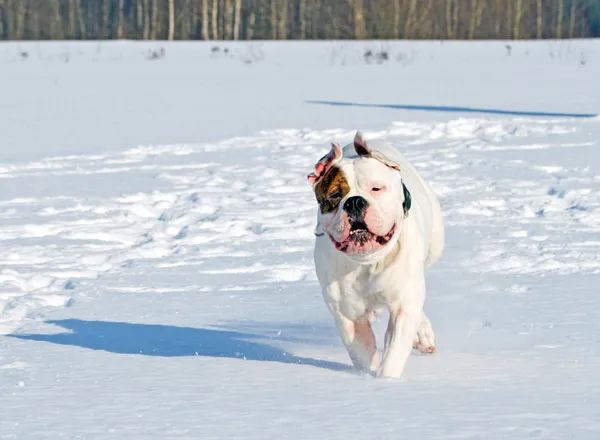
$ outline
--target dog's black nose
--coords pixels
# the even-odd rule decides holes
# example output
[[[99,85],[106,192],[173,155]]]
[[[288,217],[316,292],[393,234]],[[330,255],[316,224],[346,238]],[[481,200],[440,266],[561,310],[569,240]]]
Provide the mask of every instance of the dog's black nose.
[[[354,196],[349,198],[348,198],[344,204],[343,209],[353,218],[357,218],[361,217],[367,207],[368,203],[363,197],[359,196]]]

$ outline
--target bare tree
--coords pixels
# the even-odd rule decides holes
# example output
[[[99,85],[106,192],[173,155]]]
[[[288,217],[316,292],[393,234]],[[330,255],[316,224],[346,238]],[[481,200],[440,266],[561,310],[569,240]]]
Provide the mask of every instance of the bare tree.
[[[152,25],[151,38],[152,40],[156,40],[158,36],[158,22],[159,24],[158,15],[158,1],[160,0],[152,0]]]
[[[55,0],[52,2],[53,6],[53,18],[50,33],[55,39],[63,39],[64,35],[59,0]],[[20,2],[19,9],[17,12],[16,29],[20,40],[20,37],[22,27],[23,15],[21,12],[22,2]]]
[[[104,38],[108,39],[112,37],[111,32],[110,20],[111,4],[110,2],[105,0],[103,3],[103,17],[102,21],[104,30],[104,35],[103,33]]]
[[[87,29],[85,19],[83,14],[83,10],[81,6],[80,0],[76,0],[77,17],[79,25],[80,38],[85,39],[87,39]]]
[[[562,31],[564,15],[564,0],[558,0],[558,10],[557,17],[556,34],[556,38],[561,40],[562,36]]]
[[[20,1],[13,5],[14,23],[14,32],[17,39],[21,39],[24,33],[24,28],[25,26],[24,19],[27,13],[27,5],[24,1]]]
[[[447,34],[447,38],[452,39],[454,35],[453,34],[453,18],[452,13],[454,0],[446,0],[446,16]]]
[[[228,40],[226,39],[231,39],[232,34],[233,16],[233,7],[232,0],[224,0],[223,17],[223,34],[222,38]]]
[[[410,31],[411,33],[413,23],[416,19],[416,10],[417,0],[410,0],[409,8],[407,16],[407,19],[404,28],[404,37],[406,38],[410,38]],[[452,0],[448,0],[446,1],[450,1]]]
[[[1,40],[4,36],[4,30],[5,9],[6,7],[5,0],[0,0],[0,38]]]
[[[543,34],[543,17],[542,0],[537,0],[537,18],[536,22],[537,26],[537,39],[541,39]]]
[[[234,18],[233,39],[235,40],[239,40],[241,23],[241,19],[242,1],[240,0],[235,0],[235,14]]]
[[[117,24],[117,39],[123,39],[125,34],[124,29],[124,0],[119,0],[117,10],[118,17]]]
[[[281,0],[281,8],[279,16],[279,29],[278,31],[279,39],[287,39],[287,29],[288,7],[288,0]]]
[[[169,0],[169,19],[168,36],[168,40],[172,41],[173,39],[174,41],[175,29],[175,9],[174,0]]]
[[[571,0],[571,8],[569,16],[570,20],[569,29],[569,38],[573,39],[574,38],[575,28],[575,20],[577,9],[577,0]]]
[[[459,16],[460,4],[458,0],[454,0],[453,16],[453,20],[452,18],[453,24],[453,35],[457,35],[459,31]]]
[[[277,21],[277,13],[276,0],[271,0],[270,5],[270,16],[271,36],[273,40],[277,40],[277,28],[278,30]]]
[[[81,5],[79,4],[79,0],[70,0],[69,5],[69,26],[71,35],[77,35],[79,32],[79,38],[84,39],[86,38],[85,26],[85,22],[83,18],[83,14],[81,10]]]
[[[307,0],[298,0],[298,25],[299,23],[297,34],[297,38],[301,40],[305,38],[306,34],[306,6]]]
[[[144,17],[143,22],[144,20],[143,29],[143,36],[144,40],[148,40],[150,37],[150,11],[149,0],[144,0],[144,6],[143,4],[144,12]]]
[[[522,15],[522,0],[515,0],[515,21],[513,31],[513,37],[515,40],[519,39],[520,35],[520,27]]]
[[[142,29],[143,27],[143,7],[142,0],[137,0],[136,3],[136,13],[137,27],[138,31]]]
[[[0,38],[13,39],[143,38],[148,39],[216,39],[357,38],[425,38],[429,39],[488,38],[567,38],[600,36],[600,0],[315,0],[51,0],[0,0]]]
[[[512,6],[513,4],[510,0],[506,5],[506,37],[510,39],[510,38],[514,38],[513,17],[513,10]]]
[[[203,41],[204,40],[209,40],[209,28],[208,24],[209,20],[208,7],[208,0],[202,0],[202,22],[201,24],[202,28],[201,33]]]
[[[246,38],[249,40],[253,39],[254,35],[256,18],[255,12],[250,12],[248,19],[246,35]]]
[[[354,22],[354,39],[363,39],[366,33],[365,26],[364,9],[364,5],[363,0],[353,0]]]
[[[218,5],[218,0],[213,0],[212,3],[211,13],[212,17],[211,16],[212,32],[212,39],[214,40],[218,40],[219,38],[218,25],[218,14],[219,10]]]
[[[472,0],[471,5],[471,13],[469,22],[468,39],[473,39],[476,31],[480,24],[482,16],[484,4],[483,0]]]

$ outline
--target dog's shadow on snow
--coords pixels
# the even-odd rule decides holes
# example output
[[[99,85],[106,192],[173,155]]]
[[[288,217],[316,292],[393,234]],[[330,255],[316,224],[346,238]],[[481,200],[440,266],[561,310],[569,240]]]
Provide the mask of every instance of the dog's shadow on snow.
[[[353,371],[352,367],[341,363],[296,356],[278,347],[257,341],[271,339],[270,337],[258,334],[219,329],[194,328],[165,325],[99,321],[90,321],[75,319],[45,321],[49,324],[56,325],[70,331],[56,334],[18,334],[10,336],[19,339],[46,342],[63,345],[74,346],[120,354],[126,354],[165,357],[178,357],[195,356],[240,359],[303,365],[337,371]]]

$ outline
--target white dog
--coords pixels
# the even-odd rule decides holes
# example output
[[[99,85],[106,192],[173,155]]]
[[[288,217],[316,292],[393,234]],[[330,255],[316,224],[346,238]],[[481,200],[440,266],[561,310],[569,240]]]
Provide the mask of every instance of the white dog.
[[[434,192],[402,154],[387,144],[367,144],[358,132],[353,142],[343,148],[334,143],[330,152],[317,163],[313,174],[308,176],[319,204],[314,257],[317,275],[327,307],[333,316],[343,342],[355,367],[362,371],[372,371],[383,377],[401,377],[412,347],[431,354],[435,349],[434,335],[430,322],[423,312],[426,290],[424,272],[441,256],[444,245],[444,229],[440,206]],[[390,316],[386,333],[383,360],[379,362],[375,337],[371,327],[371,320],[376,308],[387,307]]]

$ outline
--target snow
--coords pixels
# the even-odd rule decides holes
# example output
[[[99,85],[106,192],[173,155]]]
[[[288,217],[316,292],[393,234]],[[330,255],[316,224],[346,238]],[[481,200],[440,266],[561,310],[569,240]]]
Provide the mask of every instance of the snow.
[[[4,43],[0,48],[0,133],[0,373],[0,438],[244,438],[378,438],[597,439],[600,435],[600,312],[598,290],[600,279],[600,118],[575,115],[600,113],[599,41],[565,42],[423,42],[217,43],[231,48],[228,55],[214,56],[211,43]],[[368,137],[390,140],[401,148],[439,194],[447,226],[446,253],[429,273],[426,309],[436,332],[439,351],[431,356],[412,354],[403,380],[379,380],[354,373],[321,297],[311,261],[316,204],[304,177],[332,140],[347,143],[358,128]],[[392,61],[382,65],[364,64],[364,47],[389,49]],[[307,101],[437,107],[426,111],[404,108],[323,105]],[[148,49],[165,46],[165,59],[147,60]],[[526,116],[517,112],[573,114],[569,116]],[[376,326],[379,338],[384,330],[385,316]]]

